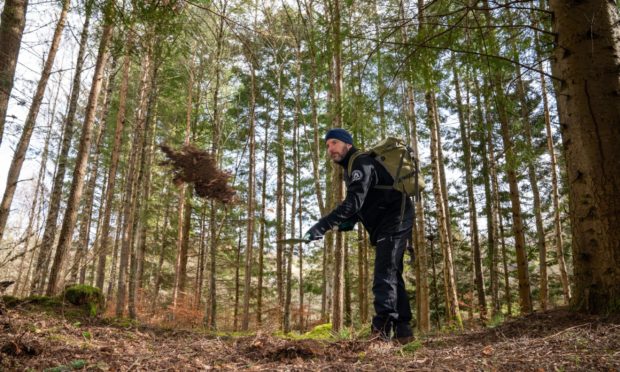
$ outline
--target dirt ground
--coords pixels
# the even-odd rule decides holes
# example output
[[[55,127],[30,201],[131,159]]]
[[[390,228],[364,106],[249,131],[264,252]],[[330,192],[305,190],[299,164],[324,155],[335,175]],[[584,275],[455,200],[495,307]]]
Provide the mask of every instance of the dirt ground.
[[[0,371],[27,370],[68,371],[74,370],[107,371],[248,370],[325,371],[382,371],[405,370],[472,371],[476,370],[501,371],[525,370],[548,371],[620,371],[620,319],[580,315],[561,310],[533,314],[526,317],[509,320],[496,327],[425,336],[404,347],[382,342],[371,342],[364,340],[345,340],[332,342],[311,340],[287,340],[264,334],[242,337],[218,337],[197,331],[183,331],[141,326],[115,325],[109,321],[97,319],[77,319],[33,309],[17,308],[11,309],[0,318]]]

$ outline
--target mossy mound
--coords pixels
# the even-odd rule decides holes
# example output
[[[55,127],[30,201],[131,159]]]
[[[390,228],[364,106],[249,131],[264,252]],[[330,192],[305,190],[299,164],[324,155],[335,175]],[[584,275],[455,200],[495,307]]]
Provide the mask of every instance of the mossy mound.
[[[327,340],[331,339],[335,336],[332,331],[332,323],[322,324],[318,325],[308,332],[300,336],[300,338],[305,339],[323,340]]]
[[[21,302],[21,300],[17,297],[9,295],[6,295],[2,296],[2,302],[9,308],[10,308],[14,307]]]
[[[62,298],[73,305],[85,307],[90,316],[96,316],[99,312],[99,310],[104,308],[105,299],[99,288],[86,285],[75,285],[68,287],[63,291]]]

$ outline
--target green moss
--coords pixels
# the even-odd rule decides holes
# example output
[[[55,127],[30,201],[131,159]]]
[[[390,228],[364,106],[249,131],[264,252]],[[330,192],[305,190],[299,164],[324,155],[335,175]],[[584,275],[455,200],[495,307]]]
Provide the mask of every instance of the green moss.
[[[3,296],[2,297],[2,301],[8,308],[12,308],[18,305],[22,301],[18,298],[13,296],[7,295]]]
[[[100,309],[103,309],[105,301],[100,289],[98,288],[86,285],[73,285],[65,289],[62,295],[62,298],[67,300],[71,304],[84,307],[88,312],[89,315],[93,317],[97,315]]]
[[[420,340],[415,340],[400,348],[400,353],[404,355],[411,355],[415,354],[415,352],[421,348],[422,348],[422,341]]]
[[[332,323],[325,323],[327,324],[322,324],[315,327],[310,331],[299,336],[299,338],[303,339],[326,340],[333,339],[334,335],[332,329]]]
[[[86,366],[86,362],[83,360],[73,360],[67,365],[63,365],[55,367],[48,368],[43,371],[45,372],[65,372],[82,369]]]
[[[104,318],[104,322],[112,326],[124,328],[131,328],[138,327],[140,323],[136,320],[133,320],[129,318]]]
[[[498,312],[493,315],[493,316],[487,323],[487,327],[492,328],[494,328],[498,326],[504,322],[505,320],[504,314],[500,312]]]
[[[41,306],[47,308],[51,308],[58,307],[63,305],[62,301],[56,297],[45,296],[39,295],[33,295],[26,298],[22,301],[22,304],[29,304]]]

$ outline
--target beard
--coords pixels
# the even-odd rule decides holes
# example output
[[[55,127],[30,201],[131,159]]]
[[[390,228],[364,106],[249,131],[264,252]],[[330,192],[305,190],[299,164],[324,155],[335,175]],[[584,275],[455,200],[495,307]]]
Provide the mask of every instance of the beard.
[[[339,162],[343,160],[346,155],[349,149],[345,148],[343,150],[339,152],[335,152],[331,153],[330,154],[331,159],[335,162]]]

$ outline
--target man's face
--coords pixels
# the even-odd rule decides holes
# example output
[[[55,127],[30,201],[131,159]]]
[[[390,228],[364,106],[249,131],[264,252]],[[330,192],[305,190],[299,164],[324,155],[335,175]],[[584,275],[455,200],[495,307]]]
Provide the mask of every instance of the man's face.
[[[334,138],[331,138],[326,141],[327,152],[329,156],[333,161],[338,162],[342,160],[346,155],[349,150],[352,146],[352,145],[346,143]]]

